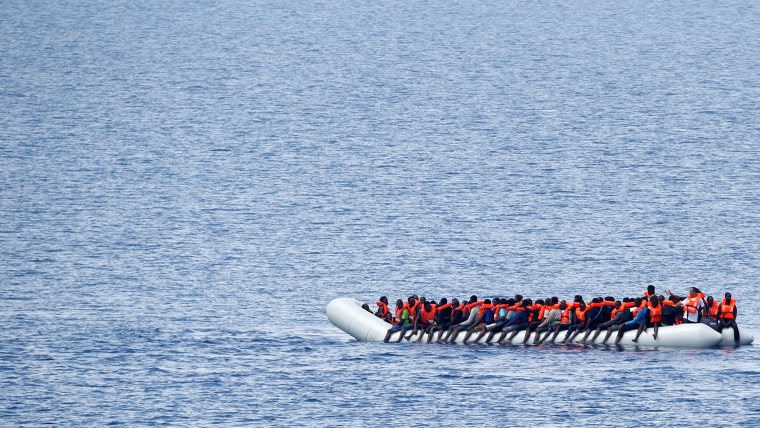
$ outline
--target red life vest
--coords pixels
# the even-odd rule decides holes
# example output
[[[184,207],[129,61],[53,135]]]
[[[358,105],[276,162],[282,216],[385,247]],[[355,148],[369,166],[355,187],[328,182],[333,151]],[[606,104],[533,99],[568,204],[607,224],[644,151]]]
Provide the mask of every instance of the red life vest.
[[[734,319],[735,299],[731,299],[727,305],[725,297],[720,306],[720,317],[726,319]]]
[[[653,323],[657,322],[661,322],[662,320],[661,314],[662,306],[658,305],[657,307],[653,307],[650,303],[648,306],[651,318],[651,322]]]
[[[561,314],[561,318],[560,323],[563,324],[568,324],[570,319],[570,312],[571,308],[568,306]]]

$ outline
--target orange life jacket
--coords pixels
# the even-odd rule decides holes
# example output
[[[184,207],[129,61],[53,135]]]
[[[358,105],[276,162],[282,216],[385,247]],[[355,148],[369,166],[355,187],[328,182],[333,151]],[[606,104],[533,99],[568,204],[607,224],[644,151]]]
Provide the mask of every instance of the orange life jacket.
[[[712,306],[707,306],[708,311],[707,318],[715,320],[717,320],[718,317],[720,313],[720,305],[715,301],[714,300]]]
[[[581,310],[579,306],[578,308],[575,309],[575,312],[578,322],[581,323],[585,322],[585,315],[586,311],[588,308],[585,310]]]
[[[435,306],[431,305],[431,309],[430,311],[426,311],[424,305],[423,305],[421,309],[420,316],[420,322],[424,324],[432,324],[434,321],[436,310]]]
[[[495,305],[489,304],[484,304],[480,306],[480,307],[478,315],[479,319],[482,315],[483,317],[484,312],[489,309],[493,310],[494,306]]]
[[[653,323],[662,321],[661,312],[663,307],[659,305],[655,307],[650,304],[648,306],[651,318],[651,322]]]
[[[385,317],[386,314],[390,311],[387,304],[384,302],[376,302],[379,309],[380,314],[381,318]]]
[[[697,311],[698,306],[700,298],[698,296],[693,298],[689,297],[684,300],[684,305],[683,303],[684,309],[685,311],[691,313],[696,313]]]
[[[570,314],[571,308],[568,306],[561,314],[561,318],[560,323],[563,324],[568,324],[570,319]]]
[[[725,297],[720,306],[720,317],[726,319],[734,319],[735,299],[731,299],[727,305]]]

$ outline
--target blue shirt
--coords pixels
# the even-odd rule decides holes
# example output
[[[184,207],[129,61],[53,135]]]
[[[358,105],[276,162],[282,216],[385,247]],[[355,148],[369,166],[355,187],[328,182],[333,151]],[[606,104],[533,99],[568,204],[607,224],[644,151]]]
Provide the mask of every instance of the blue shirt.
[[[625,325],[640,325],[644,323],[646,319],[646,317],[648,313],[648,308],[645,306],[638,311],[634,319],[631,321],[626,322]]]

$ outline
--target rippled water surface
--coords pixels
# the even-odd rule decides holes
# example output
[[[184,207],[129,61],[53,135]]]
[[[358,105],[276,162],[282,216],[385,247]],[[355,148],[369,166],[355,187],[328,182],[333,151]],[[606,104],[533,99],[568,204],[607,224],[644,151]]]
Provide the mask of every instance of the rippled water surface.
[[[432,298],[523,294],[533,298],[641,294],[648,283],[683,295],[692,284],[717,297],[730,290],[738,301],[740,325],[759,336],[757,286],[760,245],[760,9],[750,1],[652,2],[545,1],[406,2],[194,2],[8,1],[0,5],[0,204],[0,425],[222,425],[333,426],[421,424],[572,425],[648,424],[665,425],[755,425],[760,416],[758,346],[704,350],[396,345],[359,343],[327,322],[324,306],[335,297],[348,296],[373,303],[382,293],[394,299],[415,293]]]

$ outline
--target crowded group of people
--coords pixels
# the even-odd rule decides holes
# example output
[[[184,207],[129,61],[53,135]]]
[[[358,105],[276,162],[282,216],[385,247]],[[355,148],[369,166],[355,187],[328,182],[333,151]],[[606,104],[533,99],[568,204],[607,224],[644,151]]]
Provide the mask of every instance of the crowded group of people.
[[[392,310],[386,296],[382,296],[377,303],[376,315],[391,324],[384,339],[387,343],[395,332],[400,332],[394,340],[415,338],[416,343],[426,337],[427,343],[453,343],[461,331],[465,332],[463,343],[476,343],[485,337],[484,343],[510,343],[520,331],[525,331],[522,343],[526,343],[534,332],[533,344],[572,342],[581,335],[580,343],[594,344],[599,334],[606,334],[601,343],[605,344],[615,334],[614,344],[618,344],[625,331],[636,330],[634,343],[647,328],[653,328],[653,337],[657,338],[659,327],[688,323],[705,323],[719,332],[732,327],[736,346],[740,345],[739,329],[736,323],[737,313],[736,302],[728,292],[720,303],[711,296],[705,296],[697,287],[690,287],[688,296],[679,296],[666,289],[667,298],[656,294],[654,285],[649,285],[642,296],[617,299],[611,296],[594,298],[589,301],[577,294],[571,302],[554,297],[533,300],[519,295],[510,298],[498,297],[480,300],[474,295],[463,301],[443,298],[438,301],[414,295],[405,300],[398,299]],[[371,312],[370,306],[365,304],[364,309]]]

